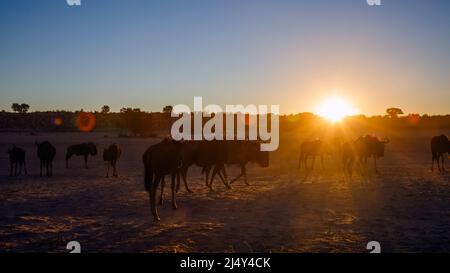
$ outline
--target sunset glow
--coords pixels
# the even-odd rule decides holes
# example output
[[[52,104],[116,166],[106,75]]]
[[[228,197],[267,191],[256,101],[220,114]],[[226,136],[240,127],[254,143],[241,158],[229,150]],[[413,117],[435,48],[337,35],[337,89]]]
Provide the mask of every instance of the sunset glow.
[[[334,96],[335,97],[330,97],[325,100],[318,105],[316,109],[315,113],[324,118],[332,122],[337,122],[348,116],[354,115],[358,114],[358,110],[348,101],[342,97]]]

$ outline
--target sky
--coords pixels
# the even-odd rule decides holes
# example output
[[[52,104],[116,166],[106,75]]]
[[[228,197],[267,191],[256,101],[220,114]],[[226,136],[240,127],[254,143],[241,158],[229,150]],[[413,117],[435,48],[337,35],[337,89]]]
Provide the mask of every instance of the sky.
[[[348,100],[365,115],[384,114],[387,107],[400,107],[407,113],[450,114],[450,0],[382,0],[382,6],[368,6],[365,0],[81,0],[82,6],[68,6],[65,0],[0,0],[0,109],[9,111],[12,102],[29,103],[32,111],[65,109],[70,110],[99,110],[105,103],[115,112],[122,107],[134,107],[149,111],[161,111],[164,105],[186,104],[193,105],[193,96],[203,96],[203,104],[279,104],[281,113],[309,112],[329,96],[341,96]]]

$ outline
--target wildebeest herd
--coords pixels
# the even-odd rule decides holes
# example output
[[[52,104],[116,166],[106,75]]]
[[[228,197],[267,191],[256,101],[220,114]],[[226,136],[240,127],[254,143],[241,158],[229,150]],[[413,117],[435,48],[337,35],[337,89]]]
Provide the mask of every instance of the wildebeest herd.
[[[144,166],[144,186],[149,195],[151,212],[155,220],[159,220],[156,202],[158,187],[161,183],[161,195],[158,203],[162,204],[166,176],[171,178],[172,207],[177,209],[176,194],[179,190],[181,179],[187,192],[192,192],[189,188],[187,180],[189,167],[194,166],[200,167],[205,178],[205,185],[212,191],[216,175],[229,190],[232,183],[241,178],[248,186],[246,167],[248,163],[256,163],[262,167],[269,167],[269,153],[260,151],[260,143],[255,141],[177,141],[167,138],[151,146],[144,152],[142,159]],[[322,168],[324,168],[323,157],[328,154],[338,154],[345,174],[351,178],[354,167],[364,176],[367,169],[367,162],[369,158],[373,158],[375,172],[378,173],[377,159],[384,156],[385,146],[389,143],[389,139],[382,139],[369,135],[365,135],[354,140],[336,145],[336,143],[328,143],[322,140],[306,141],[302,143],[300,148],[299,167],[309,170],[313,169],[317,157],[321,158]],[[436,161],[439,172],[445,172],[444,159],[450,151],[450,141],[444,134],[431,138],[430,145],[432,156],[432,171]],[[53,176],[53,160],[56,154],[56,149],[48,140],[40,143],[36,142],[37,150],[37,155],[40,161],[40,176],[43,177],[43,168],[47,177]],[[8,150],[10,163],[10,176],[20,176],[23,170],[27,174],[25,158],[26,151],[19,147],[14,146]],[[69,168],[69,159],[74,155],[83,157],[86,169],[89,155],[93,156],[97,155],[97,146],[93,143],[84,143],[68,147],[66,153],[66,167]],[[109,169],[113,168],[113,176],[118,176],[116,165],[122,152],[118,145],[114,143],[103,150],[103,158],[106,168],[106,177],[109,177]],[[229,180],[225,165],[239,165],[241,172],[236,178]],[[313,160],[309,165],[308,160]]]

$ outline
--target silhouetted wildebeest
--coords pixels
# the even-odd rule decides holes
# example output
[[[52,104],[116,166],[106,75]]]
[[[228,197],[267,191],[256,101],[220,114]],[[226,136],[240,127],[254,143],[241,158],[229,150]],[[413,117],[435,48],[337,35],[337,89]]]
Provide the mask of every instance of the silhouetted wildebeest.
[[[81,156],[85,157],[84,158],[85,166],[86,170],[88,168],[87,163],[88,157],[89,155],[94,156],[98,155],[97,154],[97,148],[95,144],[91,142],[89,143],[84,143],[76,145],[69,146],[67,149],[66,158],[66,168],[69,168],[69,159],[70,159],[72,155]]]
[[[54,146],[49,142],[45,141],[41,143],[36,142],[37,148],[37,155],[40,160],[40,177],[42,177],[42,169],[43,165],[45,166],[46,170],[46,175],[49,177],[53,175],[53,167],[52,163],[54,158],[56,154],[56,150]]]
[[[21,175],[22,171],[22,166],[24,169],[25,174],[27,174],[27,172],[25,158],[25,150],[14,145],[11,149],[8,150],[10,163],[10,176],[16,176]]]
[[[321,158],[321,165],[323,169],[324,167],[324,156],[328,151],[329,153],[329,148],[328,146],[324,141],[320,140],[316,140],[312,141],[306,141],[301,144],[299,162],[299,167],[301,170],[303,166],[307,171],[308,169],[307,163],[309,157],[312,157],[312,161],[311,170],[314,169],[315,161],[318,156]]]
[[[223,172],[225,176],[223,176],[221,170],[225,169],[224,165],[226,161],[226,146],[225,141],[208,141],[204,140],[202,141],[185,141],[181,142],[181,148],[180,152],[182,164],[180,171],[185,187],[188,192],[191,192],[187,185],[187,173],[190,166],[194,165],[202,167],[202,172],[205,176],[205,183],[207,187],[210,187],[209,177],[211,170],[213,170],[211,178],[218,174],[224,184],[227,188],[231,188],[227,180],[226,172]],[[177,182],[177,191],[181,185]]]
[[[441,172],[445,172],[444,158],[446,153],[450,153],[450,142],[446,135],[439,135],[441,136],[436,136],[431,139],[430,143],[432,155],[432,171],[434,171],[434,162],[436,161],[438,166],[438,170]],[[442,163],[442,168],[440,165],[440,158]]]
[[[180,152],[181,147],[181,143],[168,139],[164,139],[163,141],[148,148],[143,155],[143,161],[145,172],[144,181],[145,189],[149,194],[150,207],[155,221],[160,220],[156,206],[156,193],[159,183],[163,180],[165,175],[171,175],[172,189],[172,206],[175,210],[177,207],[175,195],[175,179],[178,175],[178,171],[182,164]]]
[[[118,146],[118,145],[114,143],[109,146],[109,147],[104,149],[103,154],[103,159],[105,163],[107,168],[107,172],[106,177],[109,177],[109,172],[111,166],[113,169],[113,176],[116,177],[118,176],[116,167],[117,161],[121,154],[121,150]]]
[[[257,163],[261,167],[265,168],[269,166],[269,152],[260,150],[261,144],[259,141],[226,141],[226,156],[225,163],[228,165],[237,165],[241,168],[241,173],[235,178],[230,181],[230,184],[232,184],[243,176],[245,184],[249,186],[247,175],[246,167],[248,163]],[[226,177],[225,169],[223,169],[224,175]],[[211,181],[210,187],[212,187],[212,179]]]
[[[367,136],[362,136],[355,140],[355,141],[343,144],[341,148],[342,158],[344,166],[344,170],[351,176],[352,168],[354,162],[357,161],[359,165],[361,171],[367,168],[367,162],[368,158],[373,157],[374,161],[374,169],[376,173],[378,173],[377,162],[377,158],[384,157],[385,149],[385,145],[389,143],[389,140],[387,139],[383,141],[377,137],[369,135],[365,135]]]

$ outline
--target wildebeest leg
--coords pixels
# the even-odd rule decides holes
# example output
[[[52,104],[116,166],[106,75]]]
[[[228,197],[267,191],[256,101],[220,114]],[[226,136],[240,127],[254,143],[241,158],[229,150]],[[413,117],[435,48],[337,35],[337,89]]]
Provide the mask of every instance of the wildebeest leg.
[[[109,176],[110,162],[108,161],[105,162],[107,172],[106,177],[107,179]]]
[[[244,167],[241,163],[240,168],[241,166],[241,171],[239,175],[235,178],[230,181],[230,184],[234,183],[236,181],[242,177],[243,175],[244,177],[245,171],[245,165]]]
[[[179,175],[176,174],[179,172],[174,172],[173,174],[172,172],[171,183],[172,199],[172,207],[173,209],[177,209],[176,198],[176,193],[175,189],[176,187],[176,183],[175,179],[177,175],[179,181]]]
[[[88,169],[87,160],[88,160],[88,156],[86,155],[84,156],[85,168]]]
[[[22,171],[22,164],[23,163],[20,162],[16,163],[18,166],[18,176],[21,175]]]
[[[46,165],[46,173],[47,177],[50,177],[49,164],[51,164],[47,162],[45,165]]]
[[[188,169],[186,167],[185,171],[182,172],[182,178],[184,183],[185,189],[187,192],[192,193],[192,192],[189,188],[187,182],[187,173]],[[179,177],[178,176],[177,185],[177,191],[178,191],[180,183]]]
[[[213,170],[211,177],[211,179],[209,183],[209,187],[212,192],[213,189],[213,182],[216,175],[219,171],[219,167],[216,165],[214,165]]]
[[[163,175],[162,179],[161,184],[160,196],[159,205],[163,205],[163,195],[165,184],[165,180]]]
[[[43,164],[42,160],[40,160],[40,177],[42,177],[42,170]]]
[[[113,175],[114,177],[118,177],[117,169],[116,165],[117,167],[117,161],[115,160],[113,160],[111,164],[112,164],[113,170]]]
[[[13,176],[13,165],[14,165],[11,161],[10,163],[10,176]]]
[[[231,189],[231,186],[229,185],[227,176],[225,166],[223,165],[221,165],[218,170],[218,174],[221,180],[227,188],[227,189]]]
[[[188,168],[184,167],[182,167],[179,172],[178,175],[177,183],[176,192],[178,192],[180,188],[180,184],[179,173],[181,173],[182,178],[185,188],[187,192],[192,193],[192,192],[189,188],[187,184],[187,176]]]
[[[157,188],[159,183],[163,177],[160,175],[156,175],[153,182],[151,186],[151,190],[149,194],[150,203],[151,211],[155,221],[159,221],[160,219],[160,218],[157,211],[156,204],[156,194]]]
[[[208,167],[204,167],[203,170],[205,174],[205,179],[207,188],[208,187],[210,187],[208,181],[209,183],[209,175],[211,167],[209,165]]]
[[[442,162],[441,160],[442,172],[446,172],[445,165],[445,161],[444,163],[445,157],[445,153],[442,153],[441,158]]]

